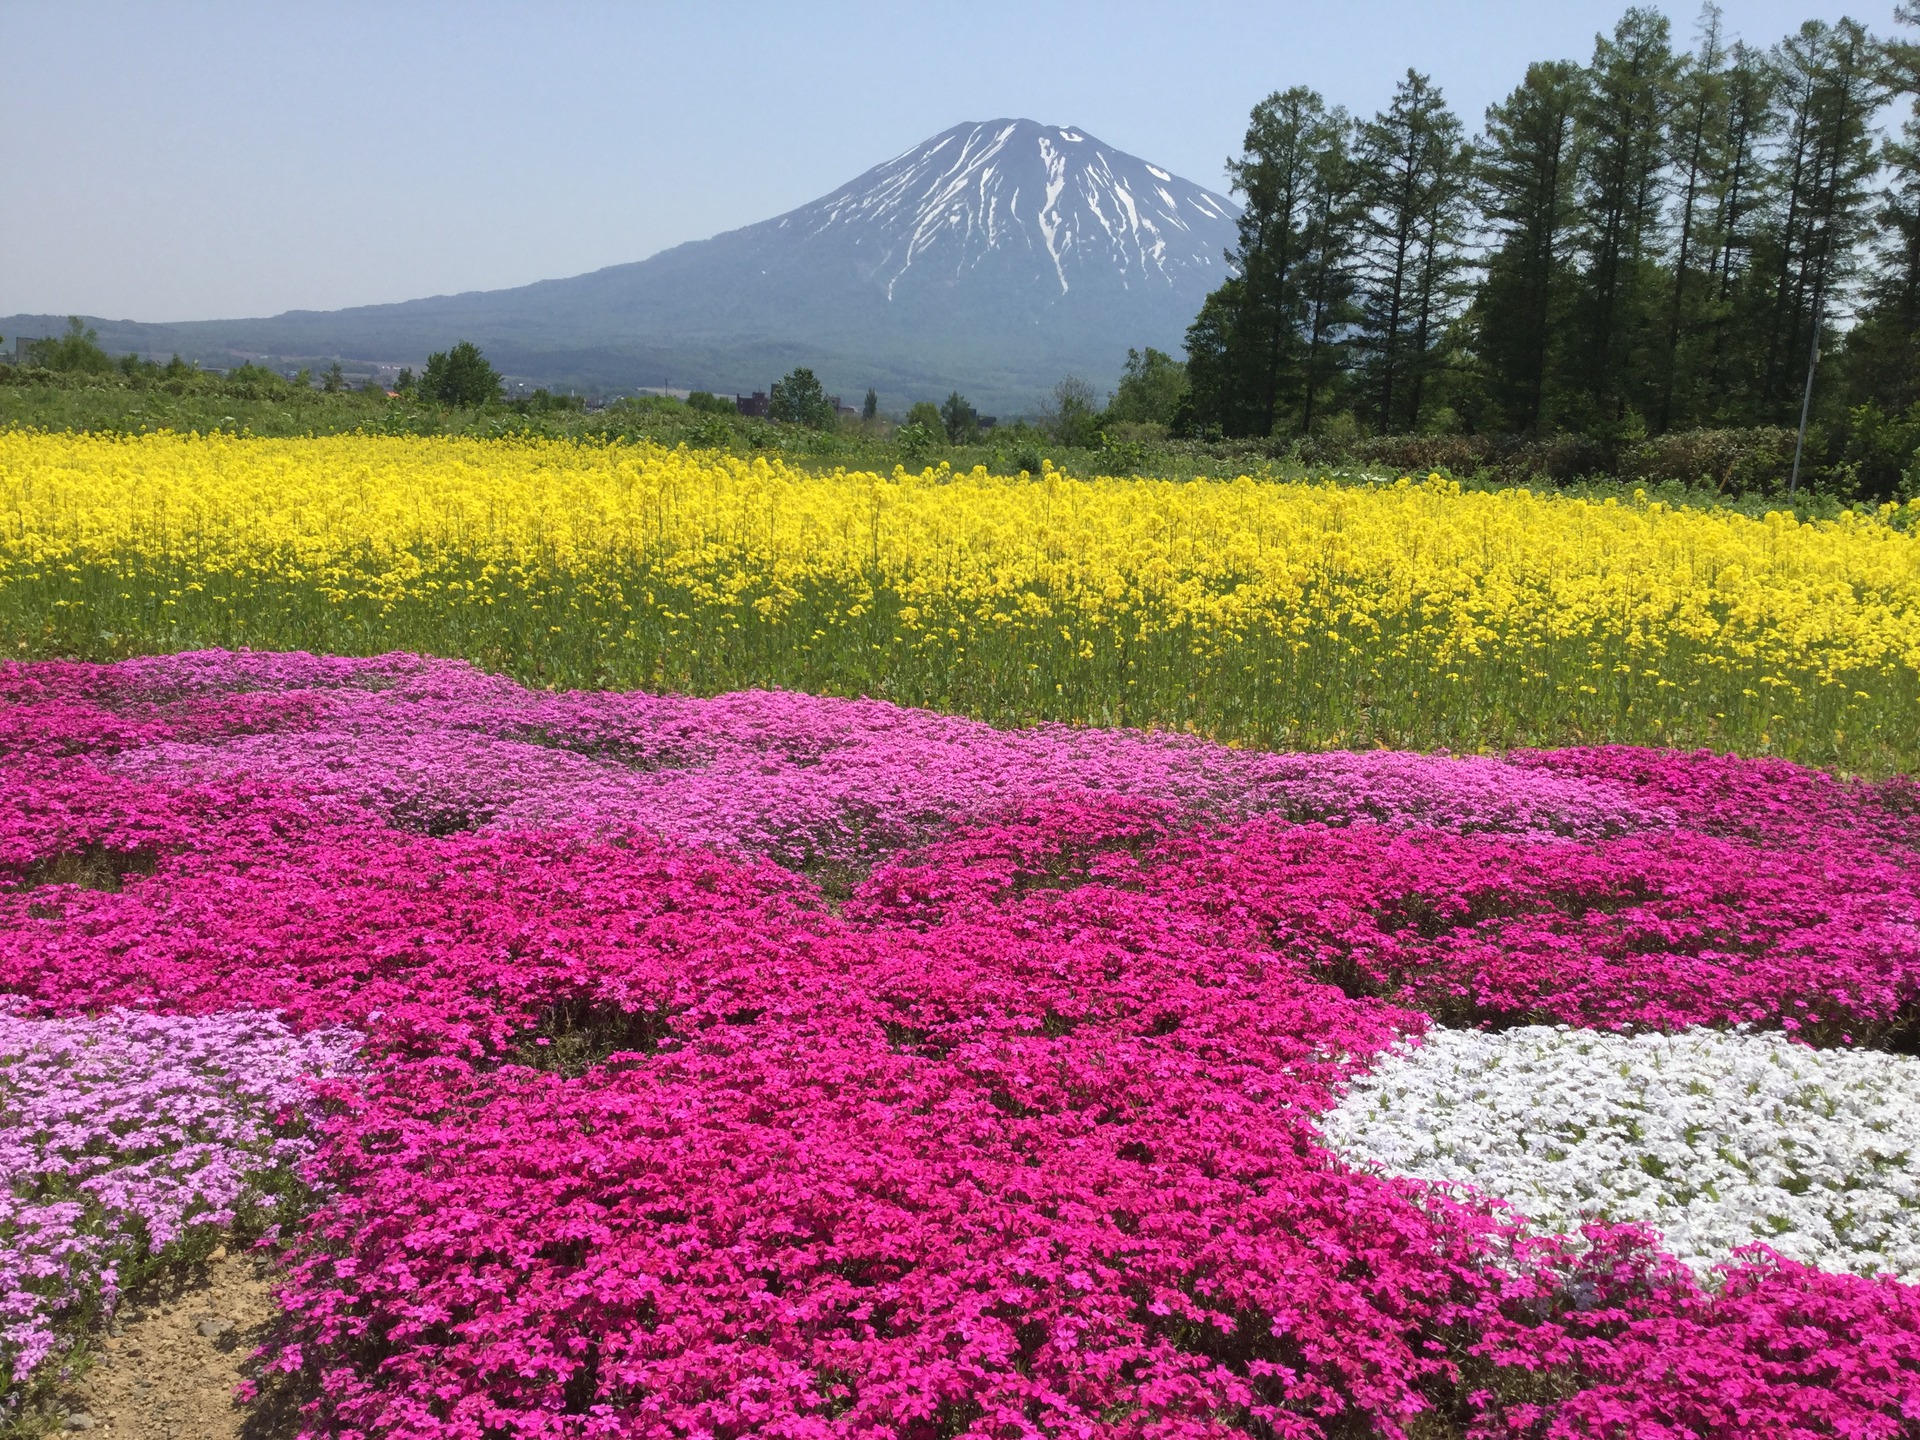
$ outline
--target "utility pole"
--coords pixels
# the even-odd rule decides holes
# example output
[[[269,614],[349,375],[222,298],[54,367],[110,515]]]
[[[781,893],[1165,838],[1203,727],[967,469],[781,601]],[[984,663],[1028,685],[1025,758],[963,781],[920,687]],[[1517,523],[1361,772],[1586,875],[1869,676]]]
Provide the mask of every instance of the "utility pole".
[[[1817,364],[1820,357],[1821,313],[1824,296],[1816,293],[1813,311],[1812,338],[1795,450],[1790,477],[1788,495],[1790,499],[1795,495],[1809,417],[1811,396]]]

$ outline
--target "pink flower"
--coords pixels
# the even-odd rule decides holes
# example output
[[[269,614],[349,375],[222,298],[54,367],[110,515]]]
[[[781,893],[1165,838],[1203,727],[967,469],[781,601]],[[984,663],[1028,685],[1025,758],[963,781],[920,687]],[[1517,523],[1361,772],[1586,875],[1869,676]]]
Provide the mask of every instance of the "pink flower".
[[[1897,1435],[1920,1408],[1920,1320],[1910,1288],[1812,1272],[1756,1252],[1704,1289],[1645,1233],[1594,1227],[1579,1244],[1531,1240],[1497,1207],[1347,1170],[1320,1146],[1312,1120],[1374,1054],[1437,1015],[1452,1023],[1779,1027],[1811,1043],[1894,1043],[1920,994],[1915,828],[1901,794],[1770,763],[1611,749],[1486,758],[1250,755],[1175,736],[992,728],[882,705],[794,696],[537,695],[453,662],[207,653],[108,666],[0,665],[0,985],[47,1018],[146,1006],[153,1021],[269,1010],[305,1037],[364,1032],[364,1069],[319,1082],[321,1205],[289,1224],[288,1336],[273,1363],[315,1382],[311,1435],[450,1436],[1402,1435],[1438,1405],[1471,1435]]]

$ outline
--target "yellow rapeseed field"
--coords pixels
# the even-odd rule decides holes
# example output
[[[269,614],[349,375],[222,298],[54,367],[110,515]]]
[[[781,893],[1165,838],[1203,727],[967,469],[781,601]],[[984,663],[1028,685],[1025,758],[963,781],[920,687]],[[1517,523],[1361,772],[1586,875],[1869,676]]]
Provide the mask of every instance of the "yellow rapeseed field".
[[[1713,744],[1858,769],[1912,768],[1920,742],[1920,542],[1886,512],[1826,522],[1458,488],[1440,480],[1379,485],[966,474],[807,474],[774,461],[644,447],[352,436],[286,440],[154,435],[127,437],[0,432],[0,623],[15,654],[107,655],[215,644],[357,652],[396,648],[463,655],[544,683],[716,690],[767,684],[876,695],[1009,721],[1052,719],[1177,726],[1267,744],[1415,744],[1481,748],[1588,740]]]

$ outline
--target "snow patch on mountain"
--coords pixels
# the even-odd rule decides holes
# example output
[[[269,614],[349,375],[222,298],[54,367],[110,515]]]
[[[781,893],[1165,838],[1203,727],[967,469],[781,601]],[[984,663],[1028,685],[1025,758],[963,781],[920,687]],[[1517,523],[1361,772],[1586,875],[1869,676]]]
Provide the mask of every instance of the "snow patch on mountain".
[[[950,283],[996,258],[1029,255],[1061,296],[1084,284],[1212,289],[1225,274],[1224,251],[1232,244],[1237,207],[1230,201],[1074,129],[1016,119],[964,124],[944,132],[861,175],[838,190],[771,223],[808,240],[853,239],[872,278],[891,300],[910,275]]]

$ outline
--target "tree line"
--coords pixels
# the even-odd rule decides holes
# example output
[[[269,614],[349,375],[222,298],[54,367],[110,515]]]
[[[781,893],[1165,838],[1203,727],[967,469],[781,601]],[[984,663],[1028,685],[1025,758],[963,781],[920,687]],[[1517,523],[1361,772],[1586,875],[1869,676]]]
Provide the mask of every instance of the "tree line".
[[[1537,61],[1471,136],[1432,78],[1410,69],[1383,112],[1359,119],[1305,86],[1273,94],[1255,107],[1229,178],[1244,207],[1228,280],[1208,298],[1188,333],[1187,393],[1171,419],[1188,434],[1307,436],[1335,430],[1533,435],[1576,432],[1619,443],[1678,429],[1795,425],[1810,358],[1827,350],[1819,413],[1858,428],[1920,418],[1920,78],[1920,44],[1877,38],[1856,21],[1810,22],[1768,49],[1727,38],[1719,9],[1706,5],[1691,49],[1677,49],[1668,19],[1653,8],[1630,8],[1585,62]],[[1882,136],[1876,123],[1889,103],[1908,107],[1897,134]],[[1920,4],[1897,10],[1903,24],[1920,23]]]

